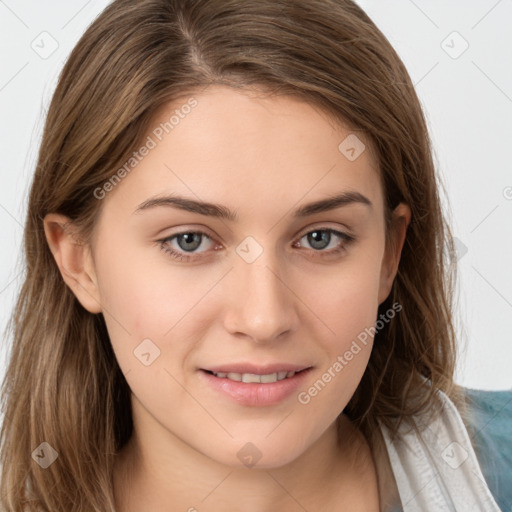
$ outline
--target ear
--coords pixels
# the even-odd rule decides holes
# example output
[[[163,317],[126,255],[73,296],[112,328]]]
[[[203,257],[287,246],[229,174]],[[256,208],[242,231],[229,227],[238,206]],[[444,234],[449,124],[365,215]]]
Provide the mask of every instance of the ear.
[[[381,271],[378,304],[382,304],[390,294],[394,280],[396,276],[398,269],[401,253],[410,221],[411,217],[411,212],[409,206],[404,203],[400,203],[395,209],[392,214],[392,226],[391,239],[389,244],[386,248],[385,255],[382,262]]]
[[[63,215],[52,213],[45,215],[44,228],[47,241],[64,281],[73,292],[84,308],[92,313],[98,313],[102,311],[98,286],[92,257],[89,246],[81,241],[71,220]]]

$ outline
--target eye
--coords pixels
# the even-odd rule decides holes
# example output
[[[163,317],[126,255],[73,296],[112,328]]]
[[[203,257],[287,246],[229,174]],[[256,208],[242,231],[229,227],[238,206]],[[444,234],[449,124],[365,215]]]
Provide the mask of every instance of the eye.
[[[212,239],[205,233],[200,231],[188,231],[179,233],[158,241],[160,244],[160,248],[165,252],[171,255],[173,258],[185,261],[189,261],[201,246],[203,241],[206,239],[213,243]],[[173,246],[173,241],[176,244]]]
[[[202,231],[184,231],[157,241],[161,249],[175,259],[182,261],[188,261],[201,258],[201,254],[207,252],[210,247],[214,246],[214,250],[218,250],[221,246],[214,244],[212,238]],[[345,250],[347,245],[355,240],[355,237],[331,228],[324,227],[312,230],[302,235],[293,247],[302,247],[307,244],[313,248],[310,251],[314,257],[319,256],[328,257],[339,253]],[[196,250],[202,247],[205,240],[209,241],[205,250],[201,251]],[[304,238],[306,242],[301,242]]]
[[[331,228],[321,227],[308,232],[303,235],[295,245],[301,247],[305,244],[301,240],[305,239],[307,244],[313,249],[313,253],[319,253],[318,256],[328,256],[340,253],[345,250],[347,245],[355,240],[355,237]],[[329,248],[329,250],[324,250]]]

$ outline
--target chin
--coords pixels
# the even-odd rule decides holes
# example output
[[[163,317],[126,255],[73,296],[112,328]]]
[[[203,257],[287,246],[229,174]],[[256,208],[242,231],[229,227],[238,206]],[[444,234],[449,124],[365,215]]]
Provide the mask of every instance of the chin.
[[[281,438],[277,438],[270,443],[268,438],[259,440],[247,441],[230,440],[230,449],[221,454],[219,453],[204,453],[209,457],[221,464],[238,469],[277,469],[291,463],[304,453],[304,449],[295,442],[290,443],[290,437],[286,441]]]

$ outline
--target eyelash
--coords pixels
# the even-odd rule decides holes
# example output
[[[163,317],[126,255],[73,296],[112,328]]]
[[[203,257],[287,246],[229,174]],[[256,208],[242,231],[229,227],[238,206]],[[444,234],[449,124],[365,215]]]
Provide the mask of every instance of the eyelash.
[[[340,243],[336,248],[328,251],[311,249],[313,253],[314,257],[331,257],[340,253],[346,250],[346,246],[355,241],[355,237],[331,228],[323,227],[325,228],[320,227],[306,232],[299,237],[297,241],[314,232],[327,232],[335,235],[341,238],[345,242],[342,244]],[[179,232],[173,235],[157,241],[161,249],[168,254],[174,259],[187,262],[196,258],[192,253],[189,254],[176,251],[169,246],[169,242],[181,235],[186,234],[198,234],[212,240],[207,234],[201,231],[196,231],[191,230]]]

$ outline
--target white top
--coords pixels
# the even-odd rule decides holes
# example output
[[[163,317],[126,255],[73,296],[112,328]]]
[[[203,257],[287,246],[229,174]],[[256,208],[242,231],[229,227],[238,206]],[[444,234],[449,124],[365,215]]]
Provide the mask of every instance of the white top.
[[[400,425],[399,433],[392,443],[389,430],[381,423],[381,428],[404,512],[501,512],[487,485],[479,465],[466,428],[460,415],[454,404],[445,393],[439,391],[438,395],[443,405],[441,414],[425,428],[416,421],[420,428],[421,436],[405,424]]]

